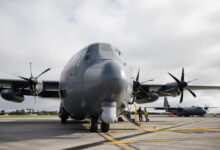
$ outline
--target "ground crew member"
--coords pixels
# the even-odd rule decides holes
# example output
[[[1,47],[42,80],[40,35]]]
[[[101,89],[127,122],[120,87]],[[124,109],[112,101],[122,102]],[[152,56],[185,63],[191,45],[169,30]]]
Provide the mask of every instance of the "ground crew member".
[[[143,122],[142,115],[142,110],[140,106],[138,110],[139,118],[139,122]]]
[[[146,106],[144,109],[144,113],[146,121],[147,122],[149,122],[148,113],[147,108],[146,110]]]

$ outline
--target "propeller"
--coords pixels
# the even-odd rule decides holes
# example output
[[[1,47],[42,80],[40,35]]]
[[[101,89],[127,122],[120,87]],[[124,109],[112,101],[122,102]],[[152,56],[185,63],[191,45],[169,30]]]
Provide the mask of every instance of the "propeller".
[[[38,75],[39,76],[34,77],[32,71],[32,62],[31,59],[29,63],[30,69],[30,75],[32,75],[28,78],[21,76],[16,76],[18,77],[28,82],[27,83],[21,90],[21,93],[25,88],[30,87],[31,91],[31,93],[34,95],[35,101],[36,104],[36,96],[37,92],[36,90],[36,86],[38,83],[38,78],[50,70],[52,69],[50,68],[48,68]]]
[[[184,76],[184,68],[182,68],[182,70],[181,81],[173,75],[171,73],[167,73],[177,82],[178,86],[178,87],[181,93],[180,99],[180,103],[182,103],[184,95],[184,89],[186,89],[194,96],[192,97],[196,97],[196,95],[192,90],[188,88],[188,83],[192,82],[193,81],[198,80],[196,79],[186,82],[184,80],[185,76],[184,78],[185,74]]]
[[[205,104],[204,110],[205,109],[207,112],[209,108],[209,106]]]
[[[150,98],[150,97],[149,93],[144,90],[141,85],[144,83],[148,82],[153,81],[153,79],[142,82],[139,82],[140,69],[139,68],[136,78],[137,79],[133,81],[133,93],[134,97],[132,101],[132,105],[136,99],[136,98],[139,92],[140,94],[140,92],[143,93]]]

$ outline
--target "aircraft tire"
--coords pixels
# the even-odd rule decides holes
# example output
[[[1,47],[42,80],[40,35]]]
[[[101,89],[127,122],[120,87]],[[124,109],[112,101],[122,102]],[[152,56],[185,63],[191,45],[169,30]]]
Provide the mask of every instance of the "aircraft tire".
[[[104,123],[106,122],[102,121],[101,126],[101,131],[104,132],[108,132],[109,131],[109,127],[110,127],[109,123]]]
[[[98,126],[98,119],[96,118],[91,118],[90,121],[90,132],[97,132]]]

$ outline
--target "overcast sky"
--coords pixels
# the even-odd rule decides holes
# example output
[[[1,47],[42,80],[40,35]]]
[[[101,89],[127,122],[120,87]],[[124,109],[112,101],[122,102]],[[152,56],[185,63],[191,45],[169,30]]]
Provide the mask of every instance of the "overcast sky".
[[[166,72],[170,72],[180,78],[181,68],[185,67],[185,80],[199,79],[191,84],[208,85],[220,85],[220,0],[157,0],[95,0],[40,0],[36,1],[24,0],[0,0],[0,63],[1,65],[0,78],[17,78],[11,74],[16,74],[28,77],[30,75],[28,63],[30,59],[33,61],[33,72],[36,76],[42,71],[48,67],[52,67],[52,70],[40,78],[43,80],[59,80],[61,71],[69,59],[78,51],[82,48],[94,42],[106,42],[112,44],[120,49],[125,60],[133,69],[134,76],[136,76],[138,68],[142,69],[140,77],[142,81],[154,78],[154,83],[162,83],[173,82],[173,79]],[[16,104],[0,99],[0,109],[9,109],[32,108],[39,109],[58,110],[60,101],[59,100],[37,99],[37,104],[34,103],[34,98],[27,97],[25,102],[20,104]],[[186,90],[184,100],[182,106],[202,105],[220,106],[220,91],[195,91],[197,98],[193,98]],[[168,98],[172,106],[177,106],[179,102],[179,97]],[[150,106],[163,106],[163,98],[160,98],[157,102],[150,104]]]

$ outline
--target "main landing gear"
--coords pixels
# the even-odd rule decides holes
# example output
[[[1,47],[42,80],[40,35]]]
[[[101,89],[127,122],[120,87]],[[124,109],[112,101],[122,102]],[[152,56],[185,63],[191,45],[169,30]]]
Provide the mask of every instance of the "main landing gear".
[[[90,132],[97,132],[98,128],[98,118],[92,117],[90,120]],[[109,131],[109,127],[110,127],[109,123],[104,123],[106,122],[102,121],[101,126],[101,131],[104,132],[108,132]]]
[[[62,105],[63,104],[60,105],[59,116],[61,120],[61,124],[66,124],[67,122],[68,117],[69,119],[69,115]]]

